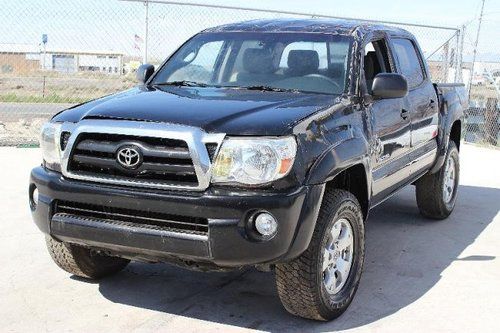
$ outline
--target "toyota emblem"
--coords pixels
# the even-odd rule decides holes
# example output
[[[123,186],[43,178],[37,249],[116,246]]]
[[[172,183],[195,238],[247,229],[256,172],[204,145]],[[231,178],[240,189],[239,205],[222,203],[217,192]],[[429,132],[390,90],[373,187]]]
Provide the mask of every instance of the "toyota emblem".
[[[123,167],[129,169],[133,169],[139,166],[142,162],[142,155],[141,151],[138,147],[134,146],[123,146],[118,149],[116,159],[119,164]]]

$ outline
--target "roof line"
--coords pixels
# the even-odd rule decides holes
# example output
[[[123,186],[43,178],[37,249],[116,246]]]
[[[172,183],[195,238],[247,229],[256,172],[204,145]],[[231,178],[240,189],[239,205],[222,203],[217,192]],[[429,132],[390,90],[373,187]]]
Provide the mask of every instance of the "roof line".
[[[289,11],[284,11],[269,9],[263,9],[244,7],[222,5],[204,4],[193,2],[185,2],[154,0],[119,0],[126,2],[139,2],[143,3],[147,2],[149,3],[166,4],[182,6],[189,6],[211,8],[227,9],[247,11],[271,13],[292,15],[309,16],[321,18],[327,18],[351,20],[369,23],[375,23],[390,24],[403,25],[417,27],[431,28],[449,30],[457,31],[460,28],[453,27],[429,25],[413,23],[409,23],[393,21],[387,21],[363,19],[346,17],[328,15],[320,14]]]

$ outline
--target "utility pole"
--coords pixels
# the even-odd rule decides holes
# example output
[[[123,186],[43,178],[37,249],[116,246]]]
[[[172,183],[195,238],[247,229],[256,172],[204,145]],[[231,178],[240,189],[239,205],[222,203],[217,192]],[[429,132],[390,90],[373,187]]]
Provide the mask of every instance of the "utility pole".
[[[46,77],[45,73],[46,69],[46,45],[48,41],[48,36],[47,34],[43,34],[42,37],[43,50],[42,71],[43,75],[42,94],[42,98],[45,98]]]
[[[46,45],[48,41],[48,35],[46,34],[42,34],[42,39],[41,43],[43,46],[43,55],[41,65],[41,69],[44,70],[46,69],[46,65],[45,61],[46,57]]]
[[[145,35],[144,41],[143,60],[143,64],[145,64],[147,63],[148,53],[148,37],[149,13],[149,1],[147,0],[144,1],[145,9],[145,26],[144,37]]]
[[[476,38],[474,45],[473,54],[473,59],[471,68],[471,72],[468,87],[468,93],[470,99],[471,85],[474,74],[474,70],[477,52],[478,44],[480,33],[483,16],[484,10],[485,0],[482,0],[482,4],[481,9],[478,26]]]

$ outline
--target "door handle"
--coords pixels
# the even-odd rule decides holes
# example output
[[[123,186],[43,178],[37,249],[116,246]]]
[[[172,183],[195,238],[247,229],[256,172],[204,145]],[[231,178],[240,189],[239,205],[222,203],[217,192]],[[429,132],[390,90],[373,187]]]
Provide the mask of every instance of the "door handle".
[[[409,111],[405,109],[402,109],[401,112],[401,114],[400,114],[402,118],[402,119],[406,120],[409,116]]]

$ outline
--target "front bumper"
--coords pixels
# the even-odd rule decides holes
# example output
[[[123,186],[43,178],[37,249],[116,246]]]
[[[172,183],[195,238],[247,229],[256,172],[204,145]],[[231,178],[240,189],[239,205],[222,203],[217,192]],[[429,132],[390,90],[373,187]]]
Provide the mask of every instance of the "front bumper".
[[[61,174],[38,167],[31,171],[30,194],[35,186],[38,191],[38,201],[36,205],[31,205],[33,219],[41,231],[60,240],[105,250],[124,257],[157,261],[170,261],[174,258],[186,261],[211,263],[221,267],[238,267],[247,265],[282,262],[296,257],[306,249],[312,236],[324,189],[324,185],[304,186],[289,193],[272,193],[268,191],[220,190],[208,190],[202,193],[177,191],[155,191],[132,188],[117,187],[71,180],[63,178]],[[208,218],[208,233],[204,235],[195,235],[187,233],[138,228],[129,224],[109,223],[105,219],[101,220],[53,215],[56,201],[65,201],[142,211],[204,218]],[[278,231],[275,237],[266,241],[253,238],[248,233],[246,227],[249,216],[262,209],[269,212],[278,220]]]

